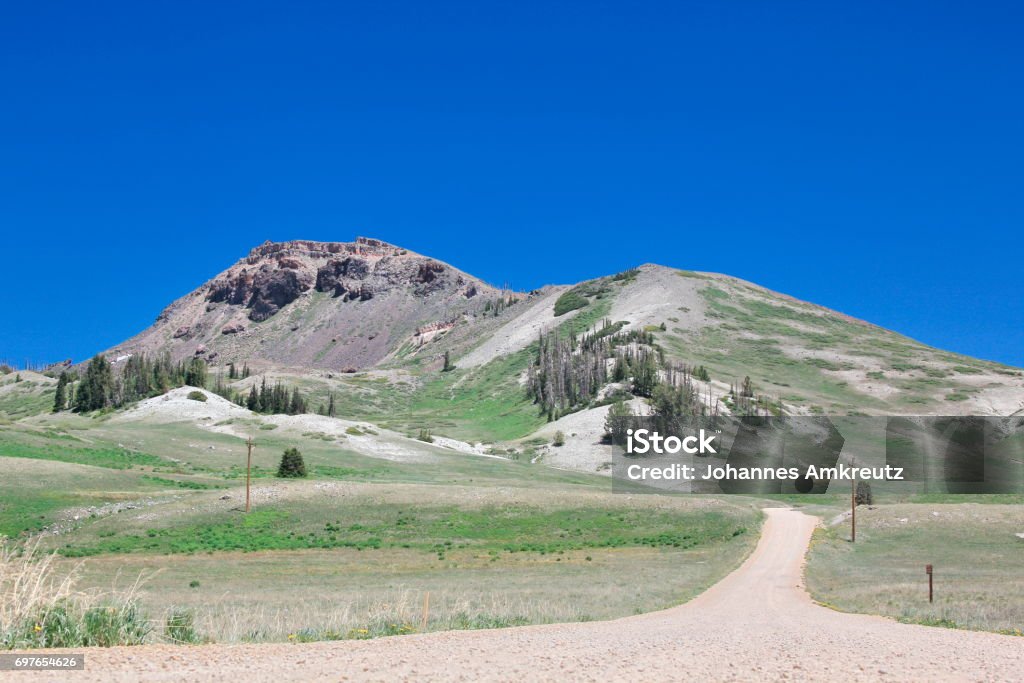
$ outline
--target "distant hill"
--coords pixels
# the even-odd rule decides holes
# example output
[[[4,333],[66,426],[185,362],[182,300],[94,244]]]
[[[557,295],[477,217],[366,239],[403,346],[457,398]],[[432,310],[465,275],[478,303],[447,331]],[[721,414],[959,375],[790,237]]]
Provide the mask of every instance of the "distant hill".
[[[528,294],[502,291],[447,264],[374,239],[359,238],[349,243],[297,241],[261,244],[230,268],[166,308],[151,327],[108,352],[112,360],[134,353],[168,351],[177,359],[202,356],[213,366],[250,363],[264,371],[324,373],[405,371],[414,385],[419,374],[439,371],[446,351],[454,365],[469,373],[502,359],[521,383],[528,359],[508,360],[536,342],[539,334],[558,328],[580,334],[604,321],[621,322],[621,330],[649,330],[668,361],[708,368],[711,380],[702,388],[712,395],[722,395],[748,375],[760,393],[782,402],[787,413],[888,412],[934,414],[1011,414],[1024,408],[1024,379],[1018,369],[935,349],[875,325],[724,275],[685,271],[654,265],[568,287],[555,285]]]

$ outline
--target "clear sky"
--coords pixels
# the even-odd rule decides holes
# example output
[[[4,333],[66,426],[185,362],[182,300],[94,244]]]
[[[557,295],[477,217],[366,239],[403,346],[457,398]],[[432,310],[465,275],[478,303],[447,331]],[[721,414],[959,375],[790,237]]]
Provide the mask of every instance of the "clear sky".
[[[20,362],[84,358],[141,330],[173,299],[193,289],[266,239],[350,240],[357,235],[377,237],[446,261],[493,283],[524,289],[600,276],[645,262],[728,273],[874,322],[939,347],[1024,366],[1024,27],[1019,3],[710,1],[706,2],[372,2],[7,2],[0,20],[0,304],[0,357]]]

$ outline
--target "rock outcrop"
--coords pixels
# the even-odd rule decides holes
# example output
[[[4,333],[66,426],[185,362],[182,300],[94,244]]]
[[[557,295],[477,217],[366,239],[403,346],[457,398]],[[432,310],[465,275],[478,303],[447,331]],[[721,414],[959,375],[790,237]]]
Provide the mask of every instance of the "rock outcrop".
[[[208,357],[240,362],[261,358],[276,362],[314,365],[336,369],[365,368],[379,361],[415,336],[420,343],[445,331],[441,329],[421,329],[426,321],[454,320],[465,314],[476,315],[489,297],[497,297],[499,292],[485,283],[439,261],[375,239],[358,238],[353,242],[317,242],[301,240],[277,243],[267,242],[251,250],[248,255],[194,292],[175,301],[163,311],[154,326],[123,346],[143,350],[169,350],[177,358],[189,358],[201,347]]]

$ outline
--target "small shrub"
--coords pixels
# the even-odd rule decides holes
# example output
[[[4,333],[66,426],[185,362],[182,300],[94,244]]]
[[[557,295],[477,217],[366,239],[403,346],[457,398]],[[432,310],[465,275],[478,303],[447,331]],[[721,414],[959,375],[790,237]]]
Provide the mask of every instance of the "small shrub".
[[[433,443],[434,439],[431,434],[429,430],[421,428],[416,438],[421,441],[429,443]]]
[[[128,600],[118,605],[113,604],[89,607],[72,600],[63,600],[41,610],[33,617],[22,622],[19,628],[4,632],[5,645],[9,647],[45,648],[68,647],[110,647],[120,645],[141,645],[150,633],[151,627],[134,600]]]
[[[564,446],[566,439],[564,432],[558,430],[554,435],[552,443],[555,447],[559,447]]]
[[[302,478],[307,476],[307,470],[301,454],[296,448],[292,447],[285,450],[282,456],[278,469],[277,476],[281,478]]]
[[[206,402],[208,400],[206,394],[201,391],[197,390],[193,390],[188,393],[187,398],[191,400],[202,402]]]
[[[191,582],[190,580],[189,587],[192,588],[199,588],[201,584],[200,585],[200,581],[196,580],[192,580]]]
[[[554,315],[557,317],[574,310],[580,309],[589,305],[587,298],[573,290],[569,290],[560,296],[556,301],[554,305]]]
[[[452,364],[449,351],[445,351],[443,357],[443,365],[442,372],[448,372],[453,371],[455,368],[454,364]]]
[[[187,610],[177,609],[173,609],[168,615],[165,620],[164,627],[164,634],[168,641],[178,644],[194,644],[202,641],[194,626],[194,618],[191,612]]]
[[[857,482],[856,488],[855,499],[857,505],[869,505],[873,504],[873,496],[870,484],[866,481],[861,480]]]
[[[354,426],[349,426],[351,427],[346,428],[345,433],[350,435],[359,436],[364,434],[358,427]]]

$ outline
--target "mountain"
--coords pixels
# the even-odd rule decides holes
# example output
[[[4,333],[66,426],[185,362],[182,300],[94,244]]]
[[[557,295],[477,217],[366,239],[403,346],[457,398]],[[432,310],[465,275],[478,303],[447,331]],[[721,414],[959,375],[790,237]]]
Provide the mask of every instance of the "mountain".
[[[176,359],[199,356],[213,363],[261,360],[288,366],[359,370],[378,364],[404,345],[419,346],[503,297],[497,289],[446,264],[377,240],[359,237],[351,244],[296,241],[264,244],[196,290],[169,305],[150,328],[109,352],[116,358],[130,353],[168,351]]]
[[[108,352],[115,361],[135,353],[168,351],[177,359],[203,357],[218,372],[230,362],[250,365],[256,373],[300,385],[318,402],[334,394],[346,415],[406,430],[422,427],[466,439],[501,440],[546,433],[545,418],[524,387],[540,335],[558,329],[564,337],[599,330],[645,334],[668,364],[704,365],[710,378],[696,383],[704,400],[718,402],[748,375],[758,396],[788,414],[962,414],[1005,415],[1024,410],[1024,377],[1019,369],[939,350],[867,322],[724,275],[649,265],[570,286],[550,286],[527,294],[501,290],[444,263],[374,239],[359,238],[349,243],[297,241],[261,244],[230,268],[166,308],[150,328]],[[589,399],[556,412],[557,424],[576,430],[594,430],[603,417],[600,397],[629,385],[597,387]],[[456,370],[442,373],[446,353]],[[231,385],[242,392],[255,377]]]

